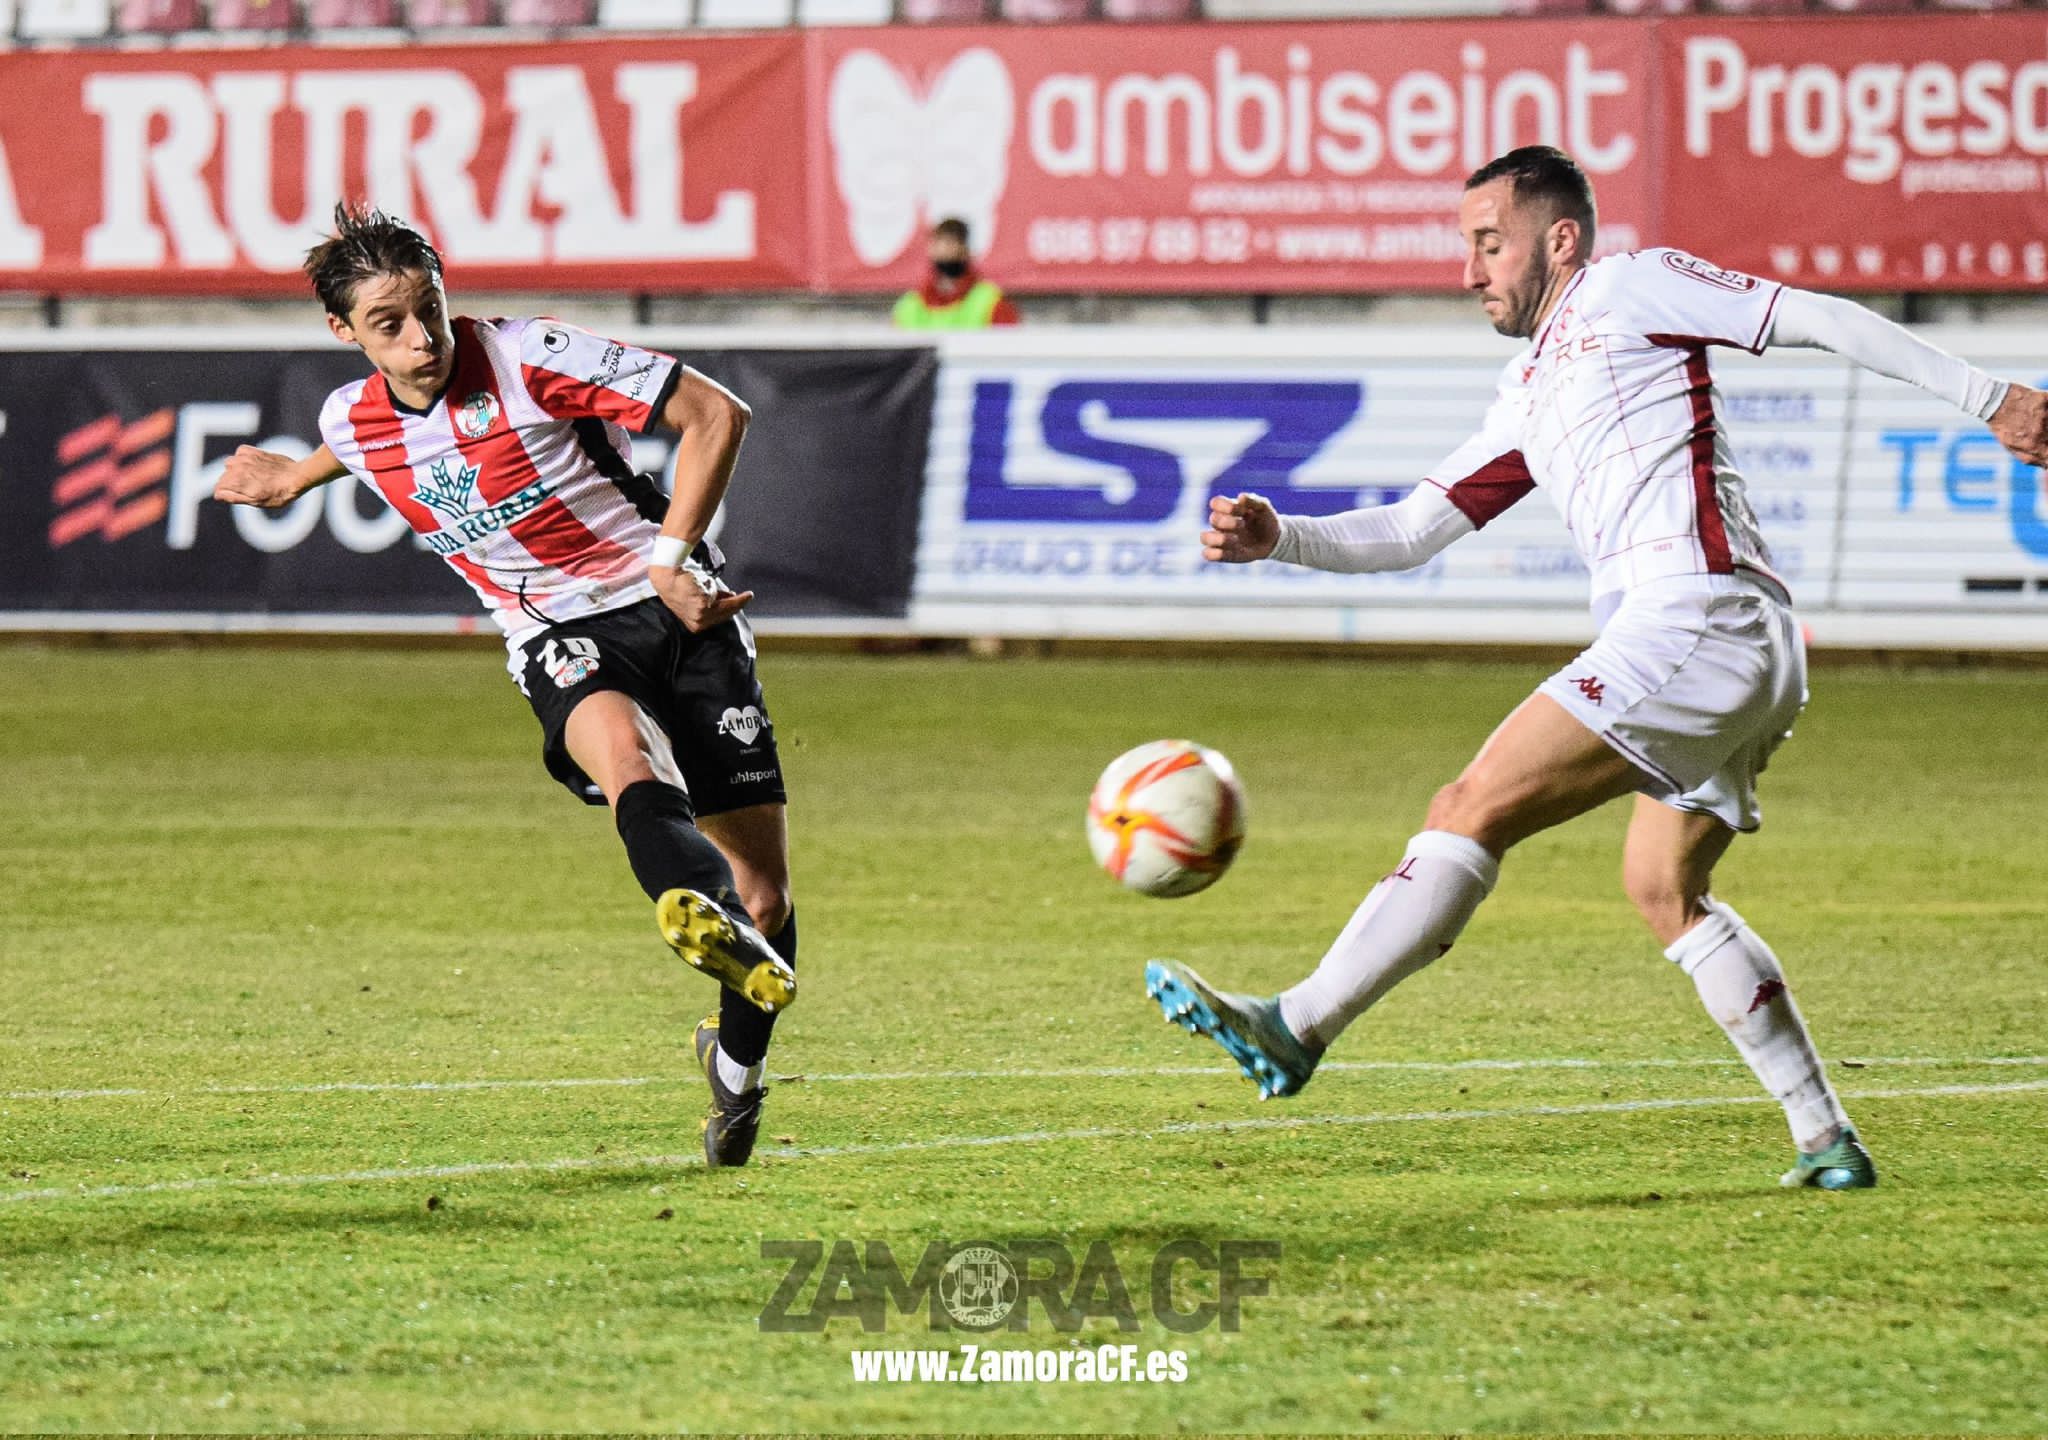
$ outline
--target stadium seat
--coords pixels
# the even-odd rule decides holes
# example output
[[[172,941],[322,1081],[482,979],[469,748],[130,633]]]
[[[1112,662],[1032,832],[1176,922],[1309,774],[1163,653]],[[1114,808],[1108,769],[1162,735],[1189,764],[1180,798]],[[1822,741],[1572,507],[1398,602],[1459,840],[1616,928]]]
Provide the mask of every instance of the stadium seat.
[[[598,0],[598,24],[606,28],[621,30],[678,30],[688,28],[691,23],[691,0]]]
[[[592,24],[595,18],[595,0],[503,0],[500,9],[502,22],[508,26],[559,28],[586,26]]]
[[[489,0],[407,0],[405,23],[411,28],[419,30],[481,28],[492,24]]]
[[[913,23],[974,23],[987,19],[990,7],[987,0],[900,0],[900,18]]]
[[[1712,0],[1711,9],[1717,13],[1733,15],[1785,15],[1806,13],[1810,8],[1807,0]]]
[[[1000,18],[1015,22],[1066,22],[1092,19],[1093,5],[1092,0],[1000,0]]]
[[[25,40],[89,39],[105,36],[111,25],[110,0],[21,0],[18,24],[18,36]]]
[[[291,0],[212,0],[210,19],[212,29],[219,31],[285,31],[295,27],[295,16]]]
[[[394,28],[398,23],[396,0],[307,0],[307,27],[315,32],[335,30]]]
[[[1916,0],[1817,0],[1818,7],[1824,12],[1851,14],[1885,14],[1905,12],[1918,8]]]
[[[1592,9],[1592,0],[1504,0],[1502,8],[1504,14],[1517,16],[1584,15]]]
[[[198,0],[120,0],[114,19],[114,28],[117,33],[127,35],[167,34],[203,29],[203,19]]]
[[[2020,0],[1925,0],[1930,9],[1944,11],[2003,11],[2019,8]]]
[[[892,0],[798,0],[798,23],[805,25],[882,25],[890,22],[893,17]]]
[[[697,0],[696,25],[707,28],[767,28],[788,26],[793,20],[793,0]]]
[[[1101,14],[1106,19],[1120,21],[1184,21],[1200,18],[1201,12],[1198,0],[1101,0]]]

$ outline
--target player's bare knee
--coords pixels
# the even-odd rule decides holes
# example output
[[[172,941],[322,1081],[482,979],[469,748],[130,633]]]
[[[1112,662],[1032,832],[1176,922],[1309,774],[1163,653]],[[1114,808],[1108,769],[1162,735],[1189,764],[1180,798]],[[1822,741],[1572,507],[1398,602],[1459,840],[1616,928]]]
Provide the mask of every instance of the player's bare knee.
[[[1631,902],[1660,942],[1668,945],[1674,942],[1701,917],[1705,887],[1666,867],[1652,863],[1637,863],[1624,860],[1623,887]]]
[[[1427,829],[1452,833],[1474,840],[1496,855],[1504,853],[1516,837],[1512,833],[1513,807],[1464,776],[1438,790],[1429,809],[1426,822]]]
[[[787,884],[756,880],[742,880],[739,885],[739,897],[757,929],[765,936],[774,936],[786,923],[792,910],[792,898]]]

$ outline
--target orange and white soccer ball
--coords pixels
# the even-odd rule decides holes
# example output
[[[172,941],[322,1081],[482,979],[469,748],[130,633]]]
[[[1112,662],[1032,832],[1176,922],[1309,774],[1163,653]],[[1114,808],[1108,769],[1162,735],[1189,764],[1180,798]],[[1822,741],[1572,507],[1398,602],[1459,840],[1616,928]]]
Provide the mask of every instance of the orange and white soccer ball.
[[[1088,808],[1088,836],[1098,864],[1127,888],[1161,898],[1191,895],[1213,884],[1232,863],[1242,843],[1245,826],[1245,797],[1230,762],[1216,751],[1186,740],[1160,740],[1134,748],[1110,763],[1095,786]]]

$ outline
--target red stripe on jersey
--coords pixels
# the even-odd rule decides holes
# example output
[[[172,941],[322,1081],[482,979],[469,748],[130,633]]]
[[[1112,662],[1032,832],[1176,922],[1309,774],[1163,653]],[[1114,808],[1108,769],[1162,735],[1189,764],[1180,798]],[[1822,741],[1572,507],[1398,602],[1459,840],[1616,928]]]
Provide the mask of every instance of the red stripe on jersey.
[[[379,493],[395,508],[415,531],[429,534],[439,528],[440,518],[414,499],[416,487],[403,436],[403,422],[391,399],[382,373],[372,373],[348,416],[364,470]]]
[[[458,553],[452,553],[442,558],[494,604],[506,608],[517,607],[519,597],[491,580],[487,571],[465,556]]]
[[[1475,529],[1481,528],[1527,495],[1535,486],[1521,451],[1513,450],[1496,457],[1468,475],[1444,487],[1451,502],[1473,522]]]
[[[653,417],[650,401],[632,399],[616,390],[540,366],[521,364],[522,379],[529,393],[540,407],[552,416],[563,419],[596,417],[618,424],[634,433],[645,433]]]
[[[589,530],[557,495],[550,497],[507,529],[535,557],[581,579],[614,578],[645,563],[634,552]]]
[[[494,366],[475,334],[473,320],[456,320],[456,367],[446,396],[450,425],[463,458],[479,470],[478,489],[486,504],[498,504],[541,478],[519,432],[511,426]],[[555,495],[507,527],[507,533],[537,559],[569,574],[586,578],[615,576],[634,566],[638,558],[631,551],[590,531]],[[473,413],[469,397],[487,393],[491,403],[488,426],[481,435],[471,436],[463,427]]]
[[[1705,349],[1696,345],[1686,351],[1687,394],[1692,407],[1693,429],[1688,440],[1691,458],[1697,532],[1708,573],[1719,574],[1734,573],[1715,477],[1714,459],[1716,424],[1711,395],[1711,380]]]

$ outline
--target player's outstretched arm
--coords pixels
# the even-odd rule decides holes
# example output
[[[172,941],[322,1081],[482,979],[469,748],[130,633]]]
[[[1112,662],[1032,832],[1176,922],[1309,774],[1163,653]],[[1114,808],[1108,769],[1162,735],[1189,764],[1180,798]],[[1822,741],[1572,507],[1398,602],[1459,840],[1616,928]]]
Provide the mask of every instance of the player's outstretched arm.
[[[213,497],[220,502],[272,508],[287,506],[311,489],[340,477],[347,471],[325,444],[302,460],[247,445],[240,446],[227,460],[221,477],[214,488]]]
[[[649,566],[649,579],[662,599],[690,631],[700,631],[732,619],[754,595],[751,591],[736,594],[685,558],[706,532],[726,492],[750,417],[749,407],[731,392],[693,369],[683,368],[658,420],[661,427],[681,433],[675,452],[670,503]]]
[[[1768,344],[1828,350],[1883,375],[1912,384],[1989,423],[1994,433],[2010,452],[2033,465],[2048,463],[2048,396],[2027,386],[1996,379],[1852,300],[1786,287],[1773,310]]]
[[[1212,562],[1243,563],[1267,558],[1329,571],[1353,573],[1406,570],[1418,566],[1476,527],[1471,519],[1451,501],[1445,488],[1426,482],[1398,503],[1320,517],[1280,516],[1264,497],[1248,493],[1233,497],[1211,497],[1210,527],[1202,536],[1204,558]]]

